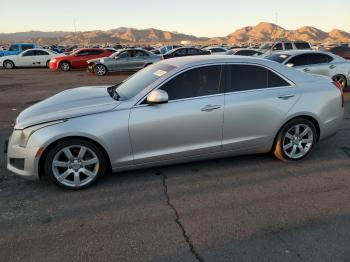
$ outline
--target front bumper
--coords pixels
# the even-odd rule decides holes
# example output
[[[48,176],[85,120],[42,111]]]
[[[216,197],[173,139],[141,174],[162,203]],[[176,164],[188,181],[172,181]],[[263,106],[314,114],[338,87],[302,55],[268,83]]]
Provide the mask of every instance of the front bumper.
[[[8,143],[7,148],[7,169],[15,174],[27,179],[34,180],[38,180],[39,178],[38,166],[39,162],[39,158],[36,157],[37,152],[39,151],[40,147],[35,147],[28,145],[26,147],[22,147],[13,143],[13,136],[11,136]],[[21,165],[15,164],[19,162],[21,163]]]

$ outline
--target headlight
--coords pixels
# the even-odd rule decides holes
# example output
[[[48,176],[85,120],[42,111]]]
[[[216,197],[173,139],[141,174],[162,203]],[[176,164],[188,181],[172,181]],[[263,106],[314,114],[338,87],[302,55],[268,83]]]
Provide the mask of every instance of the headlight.
[[[34,133],[40,129],[53,125],[61,123],[67,121],[65,120],[60,120],[58,121],[54,121],[46,123],[40,124],[23,129],[15,129],[13,134],[14,144],[15,144],[21,147],[26,147],[29,139],[33,133]]]

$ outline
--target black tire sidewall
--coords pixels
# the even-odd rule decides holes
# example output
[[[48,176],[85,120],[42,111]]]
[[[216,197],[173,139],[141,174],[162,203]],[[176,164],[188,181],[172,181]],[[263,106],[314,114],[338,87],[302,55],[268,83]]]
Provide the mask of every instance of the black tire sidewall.
[[[59,67],[61,68],[59,69],[63,72],[67,72],[71,70],[71,65],[67,62],[62,62]],[[62,68],[64,64],[68,64],[69,65],[69,69],[67,70],[63,70]]]
[[[276,145],[280,147],[279,149],[282,153],[283,157],[286,161],[290,161],[294,162],[302,160],[308,157],[313,150],[317,141],[317,132],[315,127],[313,123],[310,121],[306,119],[302,118],[297,118],[287,123],[281,130],[278,136]],[[311,149],[309,150],[307,154],[300,158],[294,159],[286,155],[283,149],[283,139],[285,135],[293,126],[294,126],[298,124],[303,124],[308,126],[312,130],[313,134],[313,143]]]
[[[13,69],[15,66],[13,62],[9,60],[6,60],[4,63],[4,68],[7,69]],[[12,67],[11,68],[7,68],[6,65],[8,63],[12,65]]]
[[[106,66],[102,65],[97,65],[95,68],[95,72],[97,76],[105,76],[107,74],[107,70]],[[103,67],[105,69],[105,73],[103,75],[99,74],[98,74],[96,69],[98,68],[96,67]]]
[[[107,161],[103,153],[100,148],[93,143],[89,141],[82,139],[67,139],[53,145],[49,150],[45,159],[44,167],[45,175],[55,184],[62,188],[73,190],[79,190],[87,188],[95,184],[98,179],[104,175],[107,171]],[[99,160],[99,170],[95,178],[89,183],[83,186],[77,187],[70,187],[60,183],[56,178],[53,173],[52,168],[52,163],[55,156],[60,150],[66,147],[73,145],[79,145],[87,147],[95,153]]]

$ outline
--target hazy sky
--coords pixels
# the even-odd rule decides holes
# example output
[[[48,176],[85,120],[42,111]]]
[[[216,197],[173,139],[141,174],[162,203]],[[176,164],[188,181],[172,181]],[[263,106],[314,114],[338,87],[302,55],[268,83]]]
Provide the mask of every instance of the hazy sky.
[[[243,26],[254,25],[262,21],[275,22],[275,13],[278,13],[278,23],[287,29],[296,29],[305,25],[313,26],[328,31],[337,28],[350,32],[350,0],[296,0],[292,1],[278,0],[245,0],[241,1],[225,0],[218,1],[208,0],[174,0],[170,1],[160,0],[99,0],[61,0],[57,1],[49,0],[3,0],[1,4],[1,13],[0,32],[15,32],[32,30],[53,31],[61,30],[66,31],[74,31],[74,18],[76,22],[77,31],[96,30],[104,30],[123,26],[141,29],[150,27],[200,36],[224,36]]]

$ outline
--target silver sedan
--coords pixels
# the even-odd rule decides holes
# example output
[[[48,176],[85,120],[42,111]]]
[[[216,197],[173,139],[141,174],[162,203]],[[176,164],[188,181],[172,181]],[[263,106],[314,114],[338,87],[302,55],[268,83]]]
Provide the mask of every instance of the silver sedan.
[[[161,60],[161,56],[156,55],[148,51],[141,49],[123,49],[113,54],[109,57],[104,58],[100,58],[87,61],[88,65],[88,70],[93,73],[99,76],[103,76],[110,72],[135,71],[139,70]]]
[[[281,63],[289,67],[292,67],[298,70],[306,73],[323,75],[331,78],[335,81],[339,83],[343,88],[350,84],[350,61],[331,53],[318,51],[306,50],[300,50],[296,51],[288,51],[276,53],[266,57],[267,59]]]
[[[135,169],[183,162],[238,155],[268,152],[272,151],[278,159],[293,162],[307,157],[318,142],[336,133],[342,121],[344,112],[341,88],[327,79],[302,73],[268,60],[248,57],[214,56],[197,56],[165,60],[143,69],[119,85],[100,87],[85,87],[67,90],[30,107],[22,112],[17,119],[14,130],[8,144],[8,169],[24,178],[37,179],[45,175],[58,185],[70,189],[81,189],[89,186],[107,172]]]

